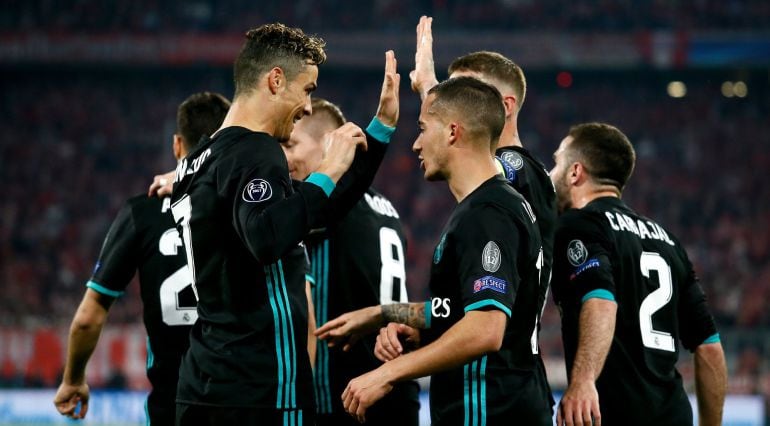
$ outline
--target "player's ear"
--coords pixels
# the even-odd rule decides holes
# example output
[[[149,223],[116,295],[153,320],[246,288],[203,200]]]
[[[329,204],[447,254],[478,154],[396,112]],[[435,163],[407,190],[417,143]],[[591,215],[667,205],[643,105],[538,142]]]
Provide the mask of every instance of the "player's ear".
[[[271,69],[267,76],[268,82],[268,87],[272,95],[276,95],[280,91],[284,90],[286,83],[286,77],[283,71],[280,67],[275,67]]]
[[[505,111],[505,115],[506,119],[512,116],[516,113],[518,106],[518,102],[515,96],[511,95],[503,96],[503,100]]]
[[[574,162],[568,169],[567,178],[571,184],[575,185],[580,183],[588,177],[587,172],[585,168],[582,163],[578,162]]]
[[[173,138],[172,146],[174,157],[179,160],[187,155],[183,151],[182,138],[180,134],[174,133]]]
[[[450,122],[447,127],[448,133],[448,141],[449,145],[454,145],[459,139],[462,132],[462,127],[459,123],[455,122]]]

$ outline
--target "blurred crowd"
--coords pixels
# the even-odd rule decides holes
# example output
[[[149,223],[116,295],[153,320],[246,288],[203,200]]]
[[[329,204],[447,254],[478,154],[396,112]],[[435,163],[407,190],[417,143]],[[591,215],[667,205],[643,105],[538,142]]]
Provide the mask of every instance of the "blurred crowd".
[[[770,3],[764,0],[700,0],[696,1],[644,0],[599,1],[593,0],[377,0],[372,2],[349,0],[316,1],[312,0],[284,1],[220,0],[119,0],[106,2],[99,0],[11,0],[3,2],[3,12],[0,16],[0,31],[105,32],[129,31],[154,33],[174,31],[191,32],[239,32],[257,22],[276,20],[312,31],[362,29],[402,31],[414,29],[414,17],[424,13],[434,16],[447,28],[460,26],[469,30],[486,29],[588,32],[620,32],[661,29],[682,30],[715,29],[757,29],[770,27]]]
[[[726,98],[720,93],[723,77],[718,71],[689,72],[683,80],[688,90],[683,98],[670,98],[665,89],[671,76],[663,72],[576,72],[569,88],[558,87],[554,72],[540,71],[529,73],[530,88],[519,121],[522,141],[551,168],[551,154],[572,124],[587,121],[605,121],[619,126],[635,144],[639,163],[623,198],[640,212],[654,218],[684,241],[708,296],[728,353],[732,392],[770,394],[770,314],[764,303],[770,299],[770,188],[767,178],[770,161],[767,143],[770,132],[770,90],[765,73],[743,73],[749,92],[745,98]],[[232,94],[229,69],[122,69],[62,68],[4,71],[0,86],[0,193],[0,327],[67,326],[81,298],[107,228],[125,199],[145,191],[154,174],[174,168],[171,146],[177,104],[193,91],[212,90]],[[408,234],[408,283],[413,301],[423,298],[434,244],[455,202],[443,184],[424,182],[411,146],[417,132],[418,100],[403,84],[400,126],[374,186],[398,208]],[[365,126],[375,111],[381,78],[378,71],[348,71],[328,69],[321,72],[318,95],[339,103],[349,119]],[[549,300],[541,346],[546,357],[561,357],[559,316]],[[142,307],[135,284],[110,313],[110,324],[136,323]],[[683,364],[682,373],[692,376],[691,365]],[[457,7],[465,2],[445,2],[442,7]],[[517,8],[530,2],[503,2]]]

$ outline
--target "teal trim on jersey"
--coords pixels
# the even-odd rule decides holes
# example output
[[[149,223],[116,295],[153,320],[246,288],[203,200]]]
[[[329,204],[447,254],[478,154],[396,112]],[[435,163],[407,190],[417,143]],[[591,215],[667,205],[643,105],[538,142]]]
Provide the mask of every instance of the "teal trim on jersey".
[[[310,274],[305,274],[305,279],[306,281],[311,283],[311,285],[315,285],[316,283],[314,276]]]
[[[388,126],[383,123],[376,117],[374,117],[366,128],[366,132],[370,134],[374,138],[380,142],[385,144],[389,143],[392,135],[396,129],[395,127]]]
[[[590,299],[595,298],[611,301],[615,302],[615,298],[613,294],[609,291],[605,289],[595,289],[585,294],[581,300],[581,303],[583,303]]]
[[[288,318],[288,325],[290,332],[291,368],[291,377],[290,381],[291,387],[291,408],[296,408],[296,391],[297,369],[297,358],[296,339],[294,329],[292,310],[290,304],[290,300],[287,293],[284,273],[281,259],[279,260],[277,266],[280,277],[281,285],[280,289],[284,298],[286,309],[286,314]]]
[[[722,342],[721,341],[719,333],[717,333],[713,335],[704,340],[702,344],[709,344]]]
[[[147,354],[146,363],[146,369],[148,370],[153,367],[154,363],[154,354],[152,350],[149,338],[148,336],[146,339],[146,350]]]
[[[469,426],[469,422],[470,416],[469,418],[470,408],[470,391],[469,370],[469,366],[467,363],[464,367],[464,426]]]
[[[478,399],[477,395],[478,391],[478,380],[476,374],[476,368],[478,364],[478,360],[471,363],[470,373],[471,372],[470,380],[471,380],[470,386],[471,390],[471,406],[472,426],[478,426]]]
[[[429,300],[425,302],[425,310],[424,308],[425,314],[424,312],[425,318],[425,326],[427,330],[431,327],[432,311],[432,303],[430,299]]]
[[[301,426],[303,425],[303,414],[302,410],[298,410],[298,425]]]
[[[120,297],[126,292],[122,291],[117,291],[109,289],[93,281],[88,281],[86,285],[87,288],[90,288],[99,293],[105,295],[116,298]]]
[[[481,407],[480,425],[485,426],[486,424],[486,375],[487,355],[484,355],[481,360],[480,377],[479,376],[481,390],[480,393],[480,399],[479,399]]]
[[[493,306],[497,308],[506,314],[510,319],[511,315],[511,310],[500,302],[496,300],[492,299],[487,299],[478,301],[466,306],[464,309],[465,313],[473,310],[477,310],[482,307]]]
[[[332,179],[327,175],[322,173],[312,172],[305,181],[316,185],[320,187],[329,198],[336,186]]]
[[[313,289],[315,307],[316,321],[319,326],[328,322],[329,250],[329,239],[320,243],[312,250],[311,261],[311,269],[316,279],[316,284]],[[316,409],[319,414],[332,414],[332,399],[329,375],[329,349],[325,342],[319,341],[317,346],[314,388],[316,399]]]
[[[269,265],[263,269],[265,269],[269,302],[273,313],[273,318],[275,326],[275,343],[276,357],[278,364],[278,382],[276,408],[282,408],[284,401],[284,389],[285,384],[284,372],[285,374],[284,363],[283,346],[281,341],[282,331],[280,327],[281,322],[279,318],[280,315],[275,298],[275,293],[272,274]]]
[[[144,406],[145,418],[145,426],[151,426],[151,423],[149,413],[148,404],[149,394],[148,397],[145,398]]]

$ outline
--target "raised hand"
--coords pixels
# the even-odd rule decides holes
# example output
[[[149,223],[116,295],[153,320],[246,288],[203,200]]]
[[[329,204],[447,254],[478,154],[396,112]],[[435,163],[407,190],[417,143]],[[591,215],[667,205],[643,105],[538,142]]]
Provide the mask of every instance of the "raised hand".
[[[435,72],[433,54],[432,17],[422,16],[417,26],[416,31],[417,38],[416,42],[415,65],[415,69],[410,72],[410,77],[412,90],[420,95],[421,100],[424,100],[429,90],[438,83]]]
[[[384,124],[391,127],[395,127],[399,117],[399,98],[400,76],[397,72],[397,64],[394,52],[390,49],[386,54],[385,69],[383,83],[376,117]]]
[[[346,172],[351,165],[355,156],[356,150],[359,145],[363,150],[367,150],[367,145],[366,136],[362,129],[352,122],[348,122],[339,128],[325,134],[323,142],[324,146],[324,157],[317,171],[327,175],[335,182]]]

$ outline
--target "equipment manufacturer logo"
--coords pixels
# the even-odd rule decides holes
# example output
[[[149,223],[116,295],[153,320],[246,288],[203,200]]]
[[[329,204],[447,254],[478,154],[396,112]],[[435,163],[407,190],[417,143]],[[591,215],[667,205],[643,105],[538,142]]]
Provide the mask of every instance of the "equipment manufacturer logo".
[[[254,179],[245,185],[242,196],[244,201],[254,203],[262,202],[271,198],[272,194],[272,189],[269,183],[262,179]]]
[[[501,262],[501,253],[499,248],[497,244],[493,241],[489,241],[485,246],[483,250],[482,257],[482,265],[483,269],[489,272],[493,273],[499,270]]]
[[[586,261],[588,254],[587,250],[585,246],[581,240],[572,240],[569,244],[567,250],[567,256],[569,261],[572,265],[576,267],[582,265]]]
[[[492,290],[503,294],[506,292],[507,282],[504,280],[491,276],[485,276],[474,281],[473,288],[473,292],[477,293],[483,290]]]
[[[520,154],[511,151],[507,151],[501,155],[502,158],[513,166],[516,171],[521,170],[524,163],[523,159]]]

